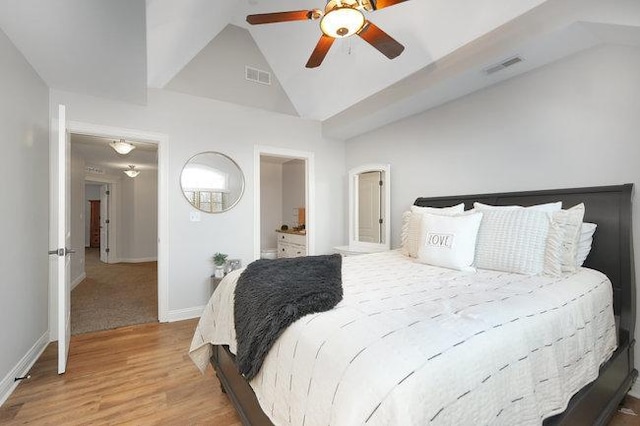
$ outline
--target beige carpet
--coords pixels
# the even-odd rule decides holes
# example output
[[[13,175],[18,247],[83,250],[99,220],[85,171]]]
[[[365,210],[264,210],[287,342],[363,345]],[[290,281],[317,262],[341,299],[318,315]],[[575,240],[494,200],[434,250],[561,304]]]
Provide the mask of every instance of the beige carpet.
[[[73,335],[137,324],[157,322],[157,262],[135,263],[104,264],[99,261],[99,249],[86,249],[85,267],[87,276],[71,293],[71,331]]]

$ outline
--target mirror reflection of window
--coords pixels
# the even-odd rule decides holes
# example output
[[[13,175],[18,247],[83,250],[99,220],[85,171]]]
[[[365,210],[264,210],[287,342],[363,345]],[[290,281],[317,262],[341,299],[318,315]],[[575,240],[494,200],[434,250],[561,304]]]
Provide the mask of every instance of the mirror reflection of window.
[[[234,206],[238,202],[244,191],[244,176],[235,162],[230,158],[223,154],[215,152],[205,152],[193,156],[185,165],[181,173],[180,182],[183,194],[192,206],[207,213],[217,213],[226,211]]]
[[[358,239],[360,242],[383,243],[383,188],[383,173],[380,171],[372,171],[359,174],[358,179]]]
[[[187,198],[195,207],[206,212],[221,212],[226,210],[229,190],[229,175],[214,168],[200,164],[192,164],[185,169],[181,177],[181,184]]]

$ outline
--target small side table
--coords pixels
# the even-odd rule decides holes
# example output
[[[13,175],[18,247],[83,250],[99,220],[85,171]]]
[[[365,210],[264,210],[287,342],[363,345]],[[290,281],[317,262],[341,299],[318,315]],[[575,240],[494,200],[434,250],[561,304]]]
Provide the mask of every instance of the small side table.
[[[217,278],[213,275],[211,275],[211,278],[212,294],[216,289],[220,282],[221,282],[223,278]]]

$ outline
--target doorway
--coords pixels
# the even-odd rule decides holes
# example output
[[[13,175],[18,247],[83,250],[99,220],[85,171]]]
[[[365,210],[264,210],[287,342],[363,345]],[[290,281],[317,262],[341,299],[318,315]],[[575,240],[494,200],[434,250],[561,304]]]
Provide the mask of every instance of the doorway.
[[[313,153],[273,147],[256,146],[254,159],[255,203],[255,212],[254,225],[255,229],[254,258],[295,257],[315,254],[314,239],[315,231],[314,180],[314,158]]]
[[[156,144],[131,140],[127,141],[120,137],[110,138],[71,133],[71,238],[77,257],[72,259],[71,278],[71,334],[79,334],[124,326],[158,321],[158,285],[157,281],[158,233],[158,160]],[[114,141],[130,144],[132,151],[126,154],[115,152]],[[138,173],[130,175],[122,172],[131,170],[132,164]]]

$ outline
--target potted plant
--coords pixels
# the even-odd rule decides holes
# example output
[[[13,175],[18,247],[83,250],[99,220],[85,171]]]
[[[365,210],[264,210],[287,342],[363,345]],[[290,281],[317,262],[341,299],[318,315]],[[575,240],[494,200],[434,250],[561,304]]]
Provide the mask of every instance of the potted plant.
[[[215,266],[215,271],[214,275],[216,278],[220,278],[224,277],[225,268],[225,264],[228,256],[227,254],[217,252],[213,257],[213,259]]]

